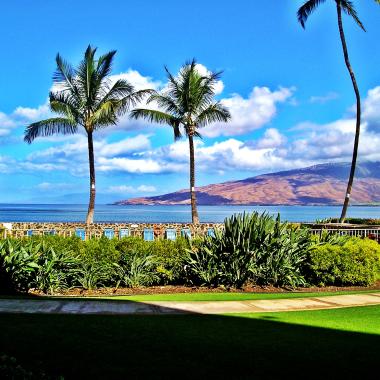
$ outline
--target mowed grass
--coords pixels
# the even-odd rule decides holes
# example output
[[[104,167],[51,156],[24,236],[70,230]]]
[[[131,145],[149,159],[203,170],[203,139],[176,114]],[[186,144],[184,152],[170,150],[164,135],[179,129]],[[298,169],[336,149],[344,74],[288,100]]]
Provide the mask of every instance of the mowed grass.
[[[124,379],[147,378],[163,379],[194,378],[235,378],[242,379],[291,377],[296,378],[365,378],[378,371],[378,360],[380,353],[380,306],[314,311],[228,315],[172,315],[130,316],[66,315],[0,315],[0,351],[15,356],[25,367],[32,367],[39,363],[50,373],[64,375],[66,379]]]
[[[119,300],[140,301],[144,302],[155,301],[175,301],[179,302],[194,301],[232,301],[255,300],[287,299],[292,298],[320,297],[327,296],[372,293],[380,293],[380,291],[374,290],[363,290],[359,291],[313,292],[292,292],[270,293],[235,293],[231,292],[215,293],[216,292],[208,293],[183,293],[142,295],[130,296],[123,296],[101,297],[106,299]]]
[[[80,300],[102,300],[125,301],[145,302],[154,301],[192,302],[203,301],[233,301],[256,300],[288,299],[314,297],[321,297],[339,295],[341,295],[375,293],[380,293],[380,290],[356,290],[354,291],[331,291],[309,292],[292,292],[266,293],[248,293],[226,292],[184,293],[158,294],[136,295],[114,296],[34,296],[23,295],[9,296],[0,295],[0,298],[9,299],[23,299],[36,300],[40,301],[44,299],[69,299],[73,301]]]

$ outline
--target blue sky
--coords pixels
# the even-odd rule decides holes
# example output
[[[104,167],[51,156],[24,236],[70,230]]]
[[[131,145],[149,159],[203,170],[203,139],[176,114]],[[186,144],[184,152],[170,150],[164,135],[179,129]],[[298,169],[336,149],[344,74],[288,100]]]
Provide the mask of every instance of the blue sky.
[[[337,27],[334,0],[327,0],[309,20],[305,32],[296,21],[296,12],[302,1],[292,0],[242,1],[146,1],[142,2],[66,0],[63,4],[44,0],[20,1],[2,3],[0,26],[2,54],[0,65],[0,192],[2,202],[51,201],[60,199],[78,201],[79,197],[66,194],[82,194],[86,200],[88,184],[87,157],[84,135],[39,139],[29,146],[22,141],[23,130],[28,123],[48,116],[47,95],[51,87],[57,51],[73,64],[78,63],[88,43],[98,47],[100,53],[117,49],[113,74],[130,80],[137,88],[146,86],[159,89],[165,85],[164,64],[175,74],[185,60],[196,57],[202,70],[224,70],[217,97],[231,109],[233,119],[228,125],[204,128],[204,140],[197,142],[197,185],[244,178],[262,173],[326,162],[349,161],[354,128],[353,115],[354,95],[344,65]],[[175,144],[170,129],[133,122],[124,117],[118,126],[98,134],[96,145],[97,185],[100,203],[142,195],[153,195],[188,187],[186,140]],[[355,1],[360,16],[367,29],[365,34],[346,16],[344,21],[351,58],[358,80],[363,99],[363,131],[359,160],[378,160],[380,137],[380,51],[378,47],[380,8],[374,1]]]

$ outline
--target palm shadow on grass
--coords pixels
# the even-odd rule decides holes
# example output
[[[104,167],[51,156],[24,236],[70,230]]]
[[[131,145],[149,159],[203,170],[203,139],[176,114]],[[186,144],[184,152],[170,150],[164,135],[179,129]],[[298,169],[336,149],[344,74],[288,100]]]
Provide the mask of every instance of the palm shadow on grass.
[[[64,375],[65,379],[82,379],[187,378],[229,378],[248,379],[277,378],[289,375],[295,378],[365,378],[378,369],[378,360],[380,352],[380,335],[351,332],[279,322],[274,314],[263,315],[259,318],[245,318],[237,316],[205,315],[108,315],[0,314],[0,351],[16,357],[20,363],[30,368],[41,362],[48,373]]]

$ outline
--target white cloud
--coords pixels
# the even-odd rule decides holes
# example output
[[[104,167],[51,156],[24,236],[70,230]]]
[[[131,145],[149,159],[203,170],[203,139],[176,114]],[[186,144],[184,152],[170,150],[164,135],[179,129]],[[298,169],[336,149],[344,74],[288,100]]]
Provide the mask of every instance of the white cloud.
[[[363,109],[362,116],[363,120],[368,121],[368,128],[375,131],[380,132],[380,86],[373,89],[369,90],[367,96],[363,102]],[[356,111],[356,107],[353,107],[353,111]]]
[[[114,143],[104,144],[104,142],[100,148],[99,146],[97,152],[100,156],[111,157],[117,156],[122,154],[140,151],[150,149],[151,144],[148,135],[137,135],[137,136],[129,138],[124,139],[120,141]]]
[[[46,192],[63,190],[67,190],[73,188],[73,185],[68,183],[55,183],[47,182],[43,182],[36,185],[36,189],[40,191]]]
[[[254,87],[247,99],[238,94],[233,94],[231,97],[222,99],[221,103],[228,108],[231,114],[232,118],[229,123],[216,123],[207,127],[202,130],[203,135],[208,137],[227,136],[234,136],[246,134],[254,130],[261,128],[270,122],[276,116],[278,103],[283,103],[291,97],[294,91],[292,88],[283,88],[273,91],[266,87]]]
[[[17,107],[13,113],[13,117],[20,118],[26,121],[32,122],[40,120],[51,116],[50,108],[49,107],[48,103],[45,104],[40,106],[36,108],[22,107]]]
[[[151,77],[142,75],[137,71],[132,69],[128,69],[127,71],[122,73],[110,76],[110,79],[113,83],[120,79],[126,80],[134,86],[135,90],[153,89],[158,90],[163,84],[159,81],[154,81]]]
[[[122,185],[118,186],[110,186],[107,191],[109,193],[123,194],[132,193],[150,193],[158,191],[156,190],[158,189],[154,186],[150,185],[141,185],[137,187],[125,185]]]
[[[315,103],[324,104],[330,101],[335,100],[339,98],[339,94],[335,92],[330,92],[325,95],[321,96],[312,96],[309,100],[310,103]]]
[[[11,133],[12,129],[16,127],[17,123],[16,125],[15,121],[6,114],[2,112],[0,112],[0,137],[9,135]]]
[[[182,171],[181,170],[183,166],[176,163],[162,161],[162,162],[156,161],[158,160],[139,158],[136,159],[132,158],[110,158],[100,157],[97,161],[97,170],[101,172],[110,172],[115,171],[132,173],[139,174],[153,174]]]
[[[277,129],[273,128],[269,128],[264,132],[264,136],[259,140],[258,139],[257,146],[259,148],[275,148],[280,146],[284,144],[287,140],[285,136],[280,133]]]

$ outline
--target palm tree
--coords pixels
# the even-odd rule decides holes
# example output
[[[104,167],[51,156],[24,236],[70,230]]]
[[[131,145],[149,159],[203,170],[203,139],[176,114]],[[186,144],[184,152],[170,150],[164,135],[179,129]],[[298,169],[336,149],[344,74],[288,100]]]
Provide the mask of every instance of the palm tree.
[[[112,82],[109,77],[116,51],[111,51],[95,59],[96,49],[89,45],[79,66],[75,69],[57,53],[56,60],[57,68],[52,79],[59,90],[49,92],[49,100],[51,111],[59,116],[29,124],[25,131],[24,140],[30,144],[36,138],[42,136],[50,136],[56,134],[76,134],[81,126],[87,135],[88,147],[90,182],[90,193],[88,210],[86,220],[87,225],[93,223],[96,190],[95,185],[95,172],[93,138],[93,133],[98,130],[117,123],[119,117],[129,110],[130,106],[135,106],[150,90],[135,91],[132,85],[122,78]]]
[[[131,117],[136,119],[142,118],[154,123],[166,124],[173,128],[175,141],[182,137],[181,129],[182,127],[189,141],[190,163],[190,192],[192,215],[192,223],[199,224],[199,218],[197,208],[195,185],[195,170],[194,137],[202,137],[198,129],[214,122],[227,122],[231,117],[229,111],[219,102],[214,101],[215,92],[214,88],[216,83],[220,77],[221,72],[217,72],[204,75],[199,73],[195,59],[184,64],[180,70],[179,74],[175,78],[165,66],[168,79],[168,88],[160,93],[156,92],[152,93],[147,100],[148,104],[153,102],[158,106],[159,110],[149,109],[136,109],[131,112]]]
[[[340,223],[343,223],[345,220],[353,183],[355,173],[359,142],[361,122],[361,101],[358,87],[354,72],[350,63],[342,19],[342,11],[353,18],[360,28],[365,31],[364,27],[358,16],[353,3],[349,0],[334,0],[336,5],[338,25],[343,52],[346,66],[350,76],[356,97],[356,127],[352,160],[350,173],[346,193],[340,219]],[[316,10],[318,6],[325,2],[327,0],[308,0],[300,7],[297,14],[298,20],[301,24],[303,28],[305,28],[305,24],[309,16]],[[376,0],[374,1],[380,4],[380,0]]]

